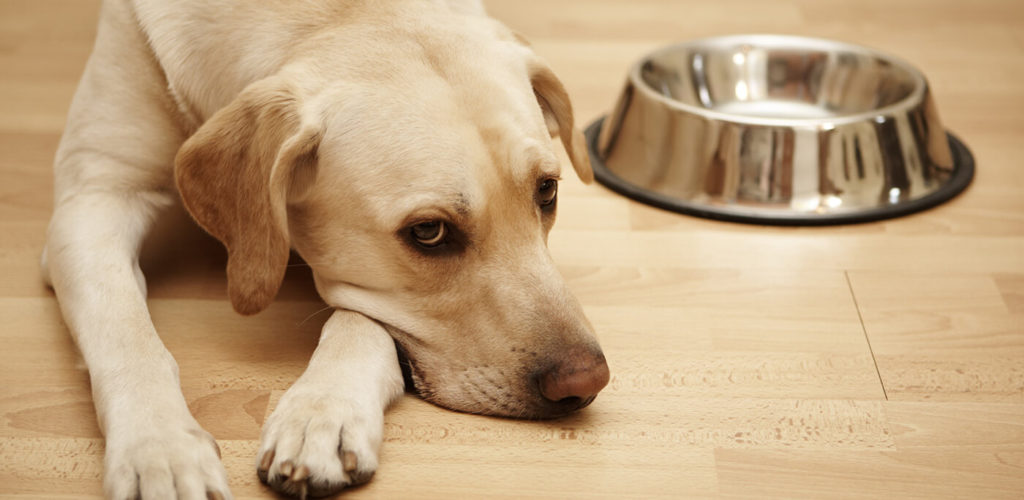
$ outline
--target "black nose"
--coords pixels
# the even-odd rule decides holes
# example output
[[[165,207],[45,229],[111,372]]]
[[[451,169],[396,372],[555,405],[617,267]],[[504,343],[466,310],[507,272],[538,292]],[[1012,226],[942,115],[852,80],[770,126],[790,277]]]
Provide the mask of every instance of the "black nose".
[[[603,354],[598,350],[582,347],[569,349],[558,362],[550,369],[540,374],[538,379],[540,392],[545,399],[566,406],[581,408],[589,404],[607,384],[610,378],[610,372]]]

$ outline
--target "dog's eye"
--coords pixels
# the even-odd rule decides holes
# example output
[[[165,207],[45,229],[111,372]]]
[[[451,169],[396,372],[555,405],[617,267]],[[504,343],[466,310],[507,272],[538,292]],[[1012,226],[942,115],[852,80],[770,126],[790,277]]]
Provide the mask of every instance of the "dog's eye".
[[[411,227],[411,233],[414,240],[420,245],[424,247],[431,248],[436,247],[444,243],[448,232],[445,223],[438,221],[429,221],[416,224]]]
[[[557,185],[558,183],[556,179],[545,179],[540,184],[538,188],[538,203],[540,206],[545,208],[550,206],[555,202],[557,195]]]

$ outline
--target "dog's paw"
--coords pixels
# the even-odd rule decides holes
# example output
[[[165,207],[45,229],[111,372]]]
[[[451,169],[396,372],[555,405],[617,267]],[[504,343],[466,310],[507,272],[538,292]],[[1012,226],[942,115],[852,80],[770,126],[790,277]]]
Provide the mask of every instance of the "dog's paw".
[[[195,422],[175,422],[166,419],[162,421],[135,422],[131,428],[122,428],[108,436],[106,445],[104,486],[106,498],[119,500],[132,499],[168,499],[225,500],[231,497],[225,470],[220,460],[220,451],[213,437]]]
[[[281,493],[301,498],[326,496],[337,493],[346,487],[366,483],[376,471],[383,427],[383,415],[380,409],[338,396],[317,391],[305,391],[294,387],[285,394],[265,425],[258,458],[257,473],[261,481]]]

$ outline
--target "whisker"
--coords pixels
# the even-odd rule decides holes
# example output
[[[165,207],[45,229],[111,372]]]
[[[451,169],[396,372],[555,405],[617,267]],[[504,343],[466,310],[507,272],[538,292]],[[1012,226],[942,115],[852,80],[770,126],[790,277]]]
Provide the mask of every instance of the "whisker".
[[[292,260],[295,263],[290,263],[285,266],[288,267],[312,267],[313,265],[324,266],[330,266],[334,263],[331,261],[321,261],[315,262],[307,261],[301,258],[297,257],[293,257]]]
[[[301,321],[297,326],[301,326],[309,320],[315,316],[327,310],[334,309],[332,308],[334,307],[329,305],[325,307],[314,312]]]

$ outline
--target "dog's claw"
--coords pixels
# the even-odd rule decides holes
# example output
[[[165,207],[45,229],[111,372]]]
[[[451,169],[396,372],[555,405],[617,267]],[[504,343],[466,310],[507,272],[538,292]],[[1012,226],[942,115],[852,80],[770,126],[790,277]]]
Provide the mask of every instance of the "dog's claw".
[[[275,453],[271,450],[264,454],[257,469],[257,473],[261,482],[286,495],[303,500],[310,497],[315,498],[337,494],[347,487],[364,483],[372,477],[372,473],[357,473],[358,461],[357,453],[350,451],[343,451],[340,456],[342,468],[347,478],[341,482],[331,481],[325,481],[311,477],[310,467],[304,464],[297,464],[292,459],[281,462],[271,475]],[[223,500],[223,497],[213,497],[208,494],[209,500]]]
[[[358,464],[358,458],[354,452],[350,451],[345,451],[343,455],[343,469],[347,474],[357,469]]]
[[[295,469],[290,476],[290,480],[297,483],[301,481],[305,481],[309,476],[309,468],[304,465],[299,466],[295,468]]]
[[[272,464],[275,457],[275,450],[271,449],[271,450],[267,451],[262,458],[259,468],[265,471],[268,471]]]
[[[207,496],[207,500],[225,500],[225,498],[223,494],[219,492],[215,491],[207,491],[206,496]]]
[[[269,470],[273,462],[275,455],[275,450],[271,449],[264,454],[257,469],[257,474],[262,483],[268,483],[269,479]]]
[[[309,497],[321,497],[338,493],[346,487],[357,482],[350,480],[342,482],[324,482],[311,479],[311,469],[306,464],[297,464],[292,460],[285,460],[278,465],[276,470],[271,476],[275,454],[275,450],[268,450],[262,457],[257,470],[257,474],[261,482],[286,495],[303,500]],[[343,467],[352,467],[345,472],[354,471],[357,463],[356,455],[351,452],[345,452],[342,459]],[[216,500],[223,500],[223,497],[217,497]]]
[[[294,466],[292,461],[288,460],[281,464],[280,469],[280,474],[285,477],[291,477],[294,470]]]

